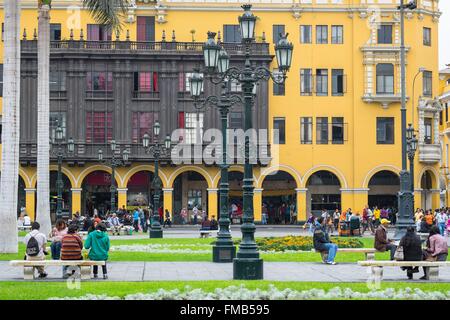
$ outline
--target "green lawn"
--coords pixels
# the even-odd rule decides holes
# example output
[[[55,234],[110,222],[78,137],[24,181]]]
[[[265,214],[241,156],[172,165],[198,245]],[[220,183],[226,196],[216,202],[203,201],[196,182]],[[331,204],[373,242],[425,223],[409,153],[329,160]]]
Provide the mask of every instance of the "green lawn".
[[[264,290],[268,289],[271,283],[280,290],[288,288],[299,291],[313,289],[321,289],[328,290],[335,287],[350,288],[354,291],[363,292],[368,292],[369,289],[365,283],[334,283],[312,282],[283,282],[261,281],[188,281],[184,282],[178,281],[134,282],[83,282],[79,290],[69,290],[65,282],[40,282],[0,282],[0,300],[40,300],[47,299],[51,297],[76,297],[83,296],[87,294],[106,294],[109,296],[117,296],[122,297],[128,294],[139,293],[147,293],[156,291],[162,288],[168,290],[178,289],[183,290],[188,284],[192,289],[201,288],[205,291],[211,292],[218,288],[224,288],[233,285],[237,286],[244,284],[249,289],[254,289],[258,288]],[[435,283],[423,284],[388,282],[381,283],[381,289],[391,288],[398,289],[409,287],[410,288],[418,288],[424,291],[439,291],[445,293],[450,289],[450,283]]]

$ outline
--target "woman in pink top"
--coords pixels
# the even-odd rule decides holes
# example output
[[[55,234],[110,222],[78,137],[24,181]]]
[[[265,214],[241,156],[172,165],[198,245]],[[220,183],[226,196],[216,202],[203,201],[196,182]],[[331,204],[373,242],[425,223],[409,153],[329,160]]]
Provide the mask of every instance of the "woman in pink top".
[[[59,219],[58,221],[57,219],[55,226],[52,231],[50,235],[50,239],[52,242],[51,247],[51,251],[52,259],[55,260],[59,260],[60,258],[62,240],[63,236],[67,234],[67,230],[68,230],[66,222],[63,220]]]
[[[448,254],[448,249],[447,238],[443,237],[440,233],[439,228],[435,225],[433,225],[430,230],[429,236],[427,242],[427,247],[424,251],[424,260],[429,261],[446,261]],[[428,280],[428,273],[429,267],[424,267],[424,276],[420,279],[424,280]]]

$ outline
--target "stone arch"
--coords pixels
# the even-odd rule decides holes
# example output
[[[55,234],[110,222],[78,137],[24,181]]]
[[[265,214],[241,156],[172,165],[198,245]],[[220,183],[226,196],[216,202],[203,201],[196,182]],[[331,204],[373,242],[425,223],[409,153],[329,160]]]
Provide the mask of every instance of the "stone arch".
[[[148,171],[154,173],[155,169],[153,165],[141,165],[134,167],[128,171],[127,172],[123,178],[123,186],[125,189],[127,185],[129,181],[133,175],[141,171]],[[159,176],[163,184],[163,188],[168,188],[168,179],[162,168],[159,168]]]
[[[289,166],[285,165],[280,165],[278,166],[270,167],[262,170],[258,180],[255,182],[256,188],[262,188],[263,183],[266,177],[271,174],[279,171],[280,172],[285,172],[291,175],[294,180],[295,180],[296,184],[296,188],[300,188],[302,186],[303,182],[301,177],[299,173],[293,168]]]
[[[72,172],[66,168],[64,167],[63,166],[61,172],[69,179],[72,189],[76,184],[76,179]],[[33,185],[35,189],[37,185],[37,173],[35,173],[32,178],[32,185]],[[50,165],[50,171],[58,171],[58,166],[56,165]]]
[[[305,173],[302,179],[302,188],[306,188],[307,186],[306,185],[310,177],[317,172],[322,171],[328,171],[332,173],[338,178],[340,182],[341,188],[345,189],[348,188],[348,185],[344,175],[340,170],[333,166],[327,165],[319,165],[312,168]]]
[[[416,188],[421,189],[421,184],[423,175],[428,171],[429,171],[433,174],[431,176],[432,180],[432,183],[433,189],[439,189],[439,173],[435,168],[431,167],[423,167],[420,173],[416,182]]]
[[[390,171],[398,175],[398,177],[401,170],[401,169],[395,166],[391,165],[381,165],[383,166],[378,166],[369,170],[369,171],[364,178],[363,182],[362,183],[362,188],[368,188],[369,184],[370,181],[373,176],[382,171]]]
[[[206,170],[200,167],[194,166],[182,166],[175,170],[169,177],[167,183],[168,188],[172,188],[175,180],[179,175],[185,172],[193,171],[203,176],[208,185],[208,188],[213,188],[213,179]]]
[[[29,178],[25,171],[20,168],[19,169],[19,175],[23,180],[25,184],[26,188],[34,188],[32,187],[36,184],[33,184],[33,177]]]
[[[229,171],[230,172],[239,172],[244,173],[244,169],[242,166],[232,165],[234,166],[230,166]],[[213,185],[216,187],[214,188],[219,188],[220,178],[220,171],[214,176],[213,181]],[[255,175],[253,175],[254,182],[256,183],[257,179]]]
[[[72,187],[75,188],[81,188],[83,182],[86,177],[91,173],[97,171],[103,171],[108,173],[111,174],[112,172],[111,168],[107,166],[103,165],[93,165],[95,166],[90,166],[82,171],[77,177],[75,186]],[[115,175],[116,183],[118,187],[119,188],[123,188],[123,180],[116,170]]]

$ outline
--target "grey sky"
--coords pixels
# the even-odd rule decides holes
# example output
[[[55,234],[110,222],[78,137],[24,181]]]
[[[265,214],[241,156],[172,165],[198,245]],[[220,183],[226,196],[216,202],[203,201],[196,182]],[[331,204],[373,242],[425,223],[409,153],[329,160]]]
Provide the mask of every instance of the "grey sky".
[[[440,0],[439,4],[442,15],[440,18],[439,42],[440,49],[439,58],[439,65],[441,69],[445,68],[445,64],[450,64],[450,35],[449,37],[450,31],[450,0]]]

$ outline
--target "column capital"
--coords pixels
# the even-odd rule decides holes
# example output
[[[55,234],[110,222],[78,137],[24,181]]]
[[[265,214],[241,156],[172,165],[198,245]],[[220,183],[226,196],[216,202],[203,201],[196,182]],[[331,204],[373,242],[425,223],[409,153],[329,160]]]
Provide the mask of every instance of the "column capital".
[[[126,193],[128,190],[128,188],[117,188],[117,192],[122,193]]]
[[[162,191],[166,193],[170,193],[168,192],[172,193],[174,189],[175,188],[162,188]]]
[[[294,190],[298,193],[306,193],[308,190],[308,188],[297,188]]]
[[[27,193],[32,193],[36,192],[36,188],[26,188],[23,190]]]
[[[262,193],[264,189],[262,188],[254,188],[253,192],[254,190],[254,193]]]
[[[341,192],[352,193],[365,193],[370,191],[370,189],[368,188],[341,188],[340,190]]]
[[[74,193],[81,193],[83,189],[81,188],[71,188],[71,191]]]
[[[217,188],[207,188],[206,190],[209,192],[213,193],[216,192],[216,193],[220,190]]]

